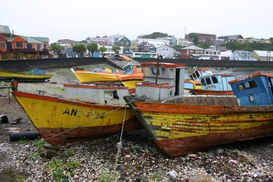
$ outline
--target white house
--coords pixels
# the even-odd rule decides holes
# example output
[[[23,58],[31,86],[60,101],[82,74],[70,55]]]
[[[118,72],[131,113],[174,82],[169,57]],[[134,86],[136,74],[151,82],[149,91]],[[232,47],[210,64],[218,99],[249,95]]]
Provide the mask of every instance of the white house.
[[[231,50],[226,50],[228,51],[221,52],[220,55],[220,60],[233,60],[233,54]]]
[[[159,55],[163,56],[163,58],[167,59],[171,59],[177,56],[177,54],[178,54],[176,50],[171,47],[164,45],[157,47],[156,50],[156,54]]]
[[[136,42],[138,43],[136,44],[147,43],[154,45],[154,46],[159,45],[170,45],[170,41],[172,40],[168,39],[155,39],[141,38],[137,38]]]
[[[258,50],[254,50],[251,54],[253,58],[259,61],[273,61],[273,51],[268,51]]]

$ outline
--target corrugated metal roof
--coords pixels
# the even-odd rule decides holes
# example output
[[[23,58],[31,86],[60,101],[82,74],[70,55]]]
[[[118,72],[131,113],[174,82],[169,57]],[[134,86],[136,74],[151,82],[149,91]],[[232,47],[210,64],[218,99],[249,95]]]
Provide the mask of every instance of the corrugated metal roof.
[[[263,57],[269,57],[267,56],[272,57],[273,57],[273,51],[268,51],[258,50],[254,50],[254,51],[258,56]]]
[[[43,44],[41,43],[44,43],[34,38],[30,37],[23,36],[21,37],[29,43]]]
[[[47,37],[31,37],[29,38],[35,39],[41,42],[48,43],[49,43],[49,38]]]
[[[11,34],[9,27],[10,26],[0,25],[0,34]]]

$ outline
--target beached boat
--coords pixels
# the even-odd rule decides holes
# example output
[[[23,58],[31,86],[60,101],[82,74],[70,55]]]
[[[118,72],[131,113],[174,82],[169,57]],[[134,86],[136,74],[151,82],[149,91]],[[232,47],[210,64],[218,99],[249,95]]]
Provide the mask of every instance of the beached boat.
[[[135,129],[140,126],[131,110],[127,109],[125,106],[125,101],[123,100],[123,96],[129,94],[128,89],[124,87],[112,85],[101,85],[69,84],[64,84],[64,97],[62,98],[22,92],[14,89],[13,94],[16,99],[40,134],[47,142],[54,145],[61,144],[70,144],[83,140],[99,138],[120,133],[124,122],[124,131]]]
[[[5,72],[0,72],[0,81],[7,81],[16,80],[22,82],[43,82],[51,78],[53,76],[51,75],[43,74],[32,72],[21,73]]]
[[[101,70],[92,70],[76,69],[70,68],[73,73],[81,83],[85,83],[104,82],[119,82],[130,89],[135,89],[136,83],[144,81],[143,80],[143,73],[141,72],[141,68],[139,68],[133,65],[129,64],[127,64],[123,69],[127,72],[122,72],[114,71],[109,69]]]
[[[243,79],[231,81],[230,83],[235,96],[198,96],[178,94],[182,92],[181,84],[175,81],[176,75],[183,73],[184,69],[181,65],[160,63],[158,67],[158,76],[154,75],[152,70],[156,63],[142,63],[143,69],[150,70],[145,72],[144,77],[144,82],[136,86],[136,97],[126,96],[124,98],[133,111],[140,122],[150,134],[158,148],[165,154],[171,157],[182,156],[187,154],[210,149],[210,147],[222,144],[238,141],[253,139],[273,135],[273,74],[267,74],[263,73],[255,74]],[[157,80],[150,79],[155,77]]]
[[[211,69],[209,68],[204,68],[200,67],[202,68],[194,68],[194,69],[190,74],[186,74],[185,76],[184,83],[184,89],[189,90],[201,90],[202,88],[201,81],[200,81],[202,77],[204,77],[209,76],[213,74]]]
[[[200,80],[202,88],[200,89],[193,89],[189,92],[195,95],[233,95],[233,92],[231,86],[228,82],[235,79],[235,76],[231,75],[223,74],[212,74],[214,75],[207,76],[200,78]]]

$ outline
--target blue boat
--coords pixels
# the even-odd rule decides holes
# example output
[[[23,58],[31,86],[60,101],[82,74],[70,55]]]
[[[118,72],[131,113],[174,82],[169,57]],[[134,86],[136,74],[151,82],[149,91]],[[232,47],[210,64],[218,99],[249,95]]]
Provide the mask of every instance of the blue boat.
[[[269,73],[265,73],[259,72],[261,73],[255,73],[242,79],[238,79],[228,82],[230,83],[233,90],[234,94],[237,98],[241,106],[264,106],[273,105],[273,74]]]
[[[201,85],[201,89],[194,89],[189,92],[196,95],[233,95],[233,92],[231,86],[228,82],[235,79],[235,76],[231,75],[223,74],[214,74],[212,75],[211,75],[200,78]]]

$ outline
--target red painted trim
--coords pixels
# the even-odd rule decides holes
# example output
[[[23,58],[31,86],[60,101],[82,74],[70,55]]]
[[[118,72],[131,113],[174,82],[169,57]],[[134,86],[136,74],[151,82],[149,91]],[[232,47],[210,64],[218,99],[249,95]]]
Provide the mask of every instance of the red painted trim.
[[[250,113],[248,114],[255,113],[264,113],[273,112],[273,106],[250,107],[244,106],[217,106],[199,105],[181,104],[176,104],[160,103],[156,102],[150,103],[138,102],[134,102],[138,109],[142,112],[156,112],[161,113],[159,112],[166,113],[173,113],[180,114],[178,113],[189,114],[207,114],[211,115],[216,114],[218,115],[221,114],[225,115],[239,113],[246,113],[244,114]]]
[[[252,74],[243,78],[232,80],[227,83],[231,84],[236,83],[240,81],[246,80],[247,79],[256,77],[261,76],[265,76],[271,78],[273,78],[273,74],[272,73],[258,72],[253,74]]]

